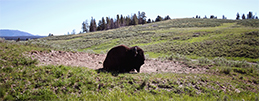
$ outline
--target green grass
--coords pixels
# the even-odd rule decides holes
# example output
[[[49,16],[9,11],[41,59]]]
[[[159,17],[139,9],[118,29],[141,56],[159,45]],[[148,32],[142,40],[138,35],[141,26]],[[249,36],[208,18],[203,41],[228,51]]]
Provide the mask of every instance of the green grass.
[[[255,33],[258,33],[259,31],[259,26],[255,26],[258,20],[235,20],[213,19],[175,19],[171,20],[141,25],[125,27],[106,31],[95,32],[93,33],[86,33],[75,35],[59,36],[49,37],[37,40],[31,42],[34,44],[40,44],[53,48],[60,50],[77,51],[81,51],[99,53],[105,53],[114,46],[122,44],[129,46],[139,46],[145,50],[145,52],[149,52],[169,55],[173,53],[177,53],[191,57],[206,57],[210,58],[217,57],[226,57],[241,58],[250,62],[257,62],[259,53],[258,40],[259,36]],[[254,33],[254,34],[250,35],[247,33]]]
[[[130,45],[131,47],[136,46],[143,46],[156,44],[160,43],[164,43],[168,41],[166,40],[161,40],[157,41],[148,43],[142,43]]]
[[[209,70],[215,75],[205,74],[191,74],[155,73],[147,74],[143,73],[135,74],[119,74],[115,75],[112,73],[99,72],[86,68],[88,67],[73,67],[58,65],[60,66],[36,66],[38,60],[32,60],[23,55],[21,55],[32,50],[43,51],[47,51],[51,50],[28,45],[27,46],[21,45],[17,45],[17,43],[0,43],[1,47],[1,52],[0,50],[1,58],[0,60],[1,64],[0,100],[78,100],[86,99],[89,100],[220,100],[225,99],[234,100],[238,100],[242,99],[247,100],[253,100],[258,99],[259,80],[258,82],[259,77],[258,70],[251,66],[247,69],[240,67],[231,68],[231,67],[215,67]],[[178,55],[173,55],[172,57],[180,60],[185,57]],[[159,56],[155,53],[146,53],[152,56]]]
[[[4,41],[0,38],[0,100],[116,100],[123,100],[127,101],[136,100],[182,100],[186,101],[191,100],[205,101],[226,100],[258,100],[259,82],[259,65],[251,64],[245,61],[258,62],[259,49],[258,45],[259,31],[258,20],[238,20],[206,19],[174,19],[172,20],[164,21],[142,25],[125,27],[106,31],[73,35],[47,37],[42,39],[32,40],[24,42]],[[155,73],[121,74],[100,72],[83,67],[57,66],[36,66],[39,61],[28,58],[26,54],[33,50],[42,51],[58,50],[75,51],[80,51],[96,53],[105,53],[113,47],[120,44],[124,44],[128,46],[140,46],[145,52],[146,57],[151,58],[163,58],[174,61],[178,61],[192,68],[204,68],[209,67],[208,72],[200,74]],[[194,37],[194,33],[201,33]],[[193,62],[190,58],[197,59]]]
[[[98,46],[93,46],[83,49],[78,49],[78,51],[83,51],[92,50],[96,53],[100,53],[98,54],[102,53],[106,53],[108,50],[117,45],[120,45],[117,43],[119,40],[120,39],[115,39],[110,41],[97,45]]]
[[[152,73],[148,74],[144,73],[134,74],[116,74],[96,71],[85,67],[55,66],[51,65],[45,66],[36,66],[37,62],[36,60],[32,60],[23,55],[22,54],[32,50],[45,51],[49,51],[49,49],[45,49],[38,47],[28,46],[6,43],[0,43],[2,52],[0,51],[1,56],[0,87],[0,100],[116,100],[123,100],[127,101],[136,100],[193,100],[243,100],[254,100],[258,99],[259,83],[259,72],[252,68],[248,69],[236,67],[225,70],[224,67],[215,67],[211,69],[209,74],[186,74],[164,73]]]
[[[149,52],[145,52],[144,54],[148,56],[148,58],[155,58],[164,57],[168,55],[166,54],[159,53]],[[146,58],[147,58],[147,57],[146,56]]]

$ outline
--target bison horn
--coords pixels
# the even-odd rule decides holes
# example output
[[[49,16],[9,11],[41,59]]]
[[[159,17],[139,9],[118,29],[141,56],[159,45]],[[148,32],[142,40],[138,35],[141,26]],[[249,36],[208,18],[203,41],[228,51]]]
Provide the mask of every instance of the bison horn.
[[[137,51],[137,47],[135,47],[135,58],[137,56],[138,52]]]

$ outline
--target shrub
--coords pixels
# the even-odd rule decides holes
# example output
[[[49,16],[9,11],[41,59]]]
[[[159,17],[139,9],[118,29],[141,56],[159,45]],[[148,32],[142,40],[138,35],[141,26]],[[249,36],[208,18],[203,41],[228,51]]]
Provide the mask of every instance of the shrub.
[[[232,71],[231,67],[225,67],[223,68],[222,68],[220,72],[224,73],[225,74],[230,74],[231,70]]]
[[[202,64],[212,64],[212,61],[207,58],[203,57],[199,58],[198,59],[199,63]]]
[[[186,61],[186,62],[191,60],[187,57],[183,55],[181,55],[177,53],[175,53],[177,54],[173,53],[168,57],[167,58],[167,59],[172,60],[176,59],[177,60],[182,61]]]
[[[5,39],[0,37],[0,43],[6,42],[5,41]]]
[[[230,66],[230,62],[226,59],[222,57],[217,57],[212,60],[216,66]]]

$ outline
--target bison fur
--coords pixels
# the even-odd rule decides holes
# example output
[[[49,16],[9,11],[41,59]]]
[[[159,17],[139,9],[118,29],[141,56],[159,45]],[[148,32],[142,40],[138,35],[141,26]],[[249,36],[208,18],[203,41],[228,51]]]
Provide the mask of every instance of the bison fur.
[[[121,45],[113,48],[108,52],[106,57],[103,63],[103,69],[107,71],[112,71],[125,72],[129,72],[135,69],[138,71],[136,72],[140,72],[140,68],[144,63],[145,59],[144,52],[142,49],[137,46],[131,47],[130,48],[124,45]]]

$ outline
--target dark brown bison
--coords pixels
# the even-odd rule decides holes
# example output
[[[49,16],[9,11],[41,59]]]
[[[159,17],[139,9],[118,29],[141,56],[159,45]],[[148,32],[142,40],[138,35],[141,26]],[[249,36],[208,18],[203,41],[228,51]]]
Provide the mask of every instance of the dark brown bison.
[[[127,46],[121,45],[116,47],[115,47],[110,50],[107,55],[105,61],[104,59],[103,68],[104,70],[109,71],[127,72],[131,72],[129,71],[136,69],[138,73],[139,71],[140,73],[140,68],[144,63],[145,58],[143,50],[137,46],[128,48]]]

